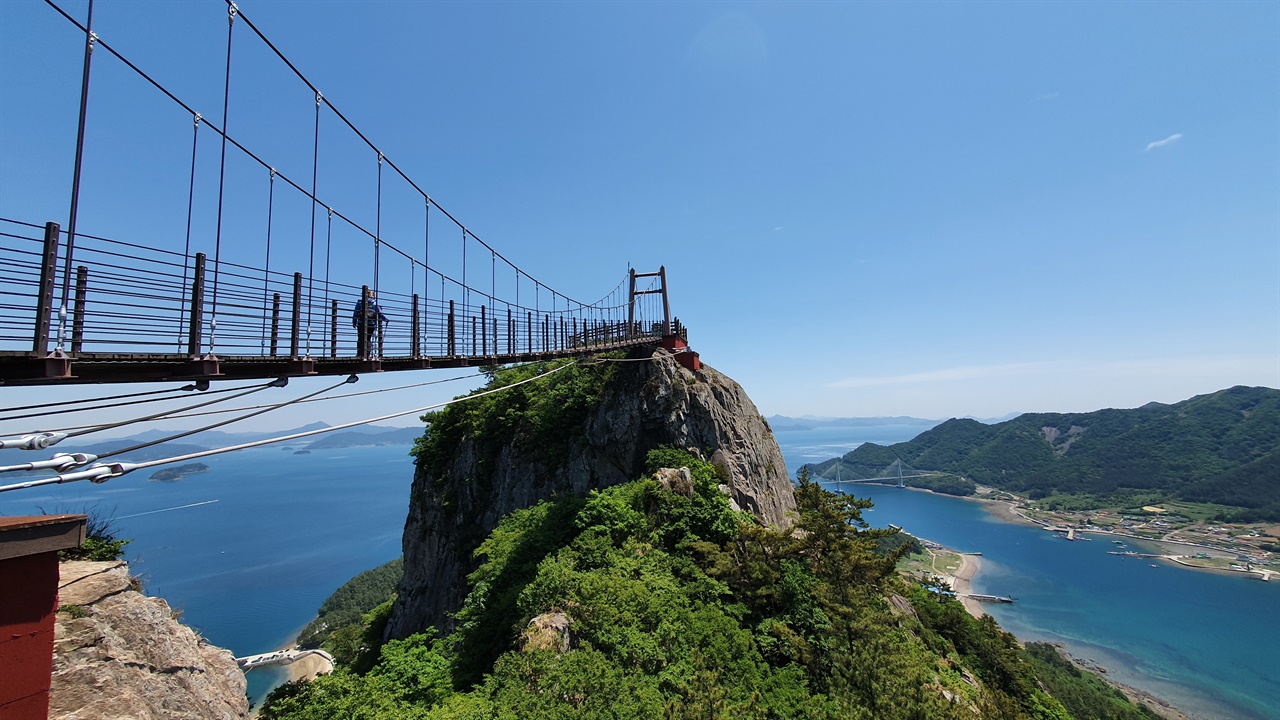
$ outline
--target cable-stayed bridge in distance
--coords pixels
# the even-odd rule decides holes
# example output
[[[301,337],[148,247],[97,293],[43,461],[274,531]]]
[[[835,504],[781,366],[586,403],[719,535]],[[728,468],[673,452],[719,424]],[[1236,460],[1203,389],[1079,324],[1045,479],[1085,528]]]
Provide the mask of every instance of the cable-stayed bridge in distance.
[[[938,471],[921,470],[910,466],[897,457],[889,466],[879,467],[864,466],[845,463],[842,457],[823,463],[807,465],[819,483],[834,485],[838,488],[845,484],[895,484],[899,488],[906,487],[906,480],[933,476],[954,474]]]
[[[609,350],[661,344],[696,366],[684,326],[671,313],[665,267],[649,273],[630,269],[596,300],[573,297],[537,279],[479,237],[440,205],[310,81],[233,2],[226,1],[224,56],[204,60],[218,66],[220,113],[203,116],[187,99],[93,30],[93,2],[83,20],[47,0],[49,12],[82,38],[83,72],[79,79],[79,120],[73,141],[75,163],[67,223],[0,213],[0,384],[58,384],[176,380],[246,379],[488,365],[585,356]],[[81,210],[82,175],[109,184],[122,166],[98,163],[84,149],[93,139],[94,108],[111,101],[117,85],[94,83],[94,69],[104,65],[134,80],[128,110],[189,138],[184,150],[165,156],[141,152],[130,161],[180,167],[186,187],[181,188],[186,225],[158,230],[140,216],[120,232],[120,219]],[[307,140],[309,163],[276,162],[277,146],[236,137],[257,107],[235,103],[237,82],[251,81],[265,63],[288,78],[307,105],[294,132]],[[355,145],[371,172],[354,205],[334,179],[331,144]],[[358,302],[371,296],[381,312],[370,324],[356,320]],[[248,42],[256,46],[251,67],[233,61]],[[117,231],[94,235],[94,228],[110,225]]]

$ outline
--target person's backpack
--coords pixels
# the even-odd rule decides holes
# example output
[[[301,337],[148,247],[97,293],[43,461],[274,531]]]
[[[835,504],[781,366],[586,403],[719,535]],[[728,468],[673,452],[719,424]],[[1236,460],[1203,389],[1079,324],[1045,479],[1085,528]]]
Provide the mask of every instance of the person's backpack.
[[[376,304],[363,297],[361,300],[357,301],[352,318],[353,327],[359,328],[362,318],[366,326],[371,327],[375,327],[377,323],[378,309]]]

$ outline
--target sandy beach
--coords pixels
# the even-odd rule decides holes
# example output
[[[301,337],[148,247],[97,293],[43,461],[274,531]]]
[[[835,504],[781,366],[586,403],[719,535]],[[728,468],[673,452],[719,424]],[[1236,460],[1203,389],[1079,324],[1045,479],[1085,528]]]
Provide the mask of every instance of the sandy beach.
[[[974,617],[979,619],[986,614],[979,602],[967,596],[972,592],[971,582],[981,569],[981,561],[979,557],[971,555],[961,555],[962,566],[953,577],[948,578],[949,583],[968,612]]]
[[[315,654],[310,654],[282,668],[287,672],[289,681],[314,679],[317,675],[330,673],[334,669],[333,664],[322,656]]]

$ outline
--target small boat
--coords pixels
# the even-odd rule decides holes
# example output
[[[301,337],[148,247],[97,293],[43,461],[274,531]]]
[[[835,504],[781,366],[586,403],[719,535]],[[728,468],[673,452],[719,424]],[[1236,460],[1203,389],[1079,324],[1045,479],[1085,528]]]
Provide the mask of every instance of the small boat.
[[[1150,566],[1150,567],[1155,568],[1159,568],[1160,566],[1160,565],[1152,563]]]

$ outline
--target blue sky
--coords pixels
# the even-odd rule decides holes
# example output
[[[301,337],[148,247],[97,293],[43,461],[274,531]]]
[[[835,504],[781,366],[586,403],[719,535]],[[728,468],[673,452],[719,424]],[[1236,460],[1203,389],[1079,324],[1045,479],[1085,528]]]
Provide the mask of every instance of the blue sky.
[[[669,270],[673,304],[703,360],[741,382],[766,415],[993,417],[1016,411],[1076,411],[1174,401],[1237,384],[1280,386],[1280,3],[358,3],[244,1],[244,13],[384,152],[470,229],[552,287],[573,297],[598,298],[634,267]],[[75,31],[41,1],[0,2],[0,216],[42,222],[67,216],[81,59]],[[102,54],[95,57],[80,225],[85,231],[164,244],[176,238],[184,224],[191,120]],[[94,25],[99,35],[215,122],[220,116],[227,11],[219,0],[180,3],[98,2]],[[307,91],[242,27],[236,31],[230,130],[283,171],[309,180],[314,104]],[[324,124],[321,191],[356,217],[372,218],[376,158],[333,124]],[[267,178],[254,168],[234,166],[227,224],[237,241],[232,257],[255,258]],[[410,193],[389,188],[384,233],[417,237],[422,210]],[[335,408],[334,421],[430,402],[416,394]],[[0,388],[4,405],[28,404],[54,391]],[[428,380],[419,373],[363,378],[361,389]],[[217,147],[209,140],[198,162],[214,166]],[[207,198],[196,218],[210,232]],[[296,413],[260,426],[312,419]],[[61,5],[83,19],[84,1]],[[352,246],[353,269],[368,260]]]

